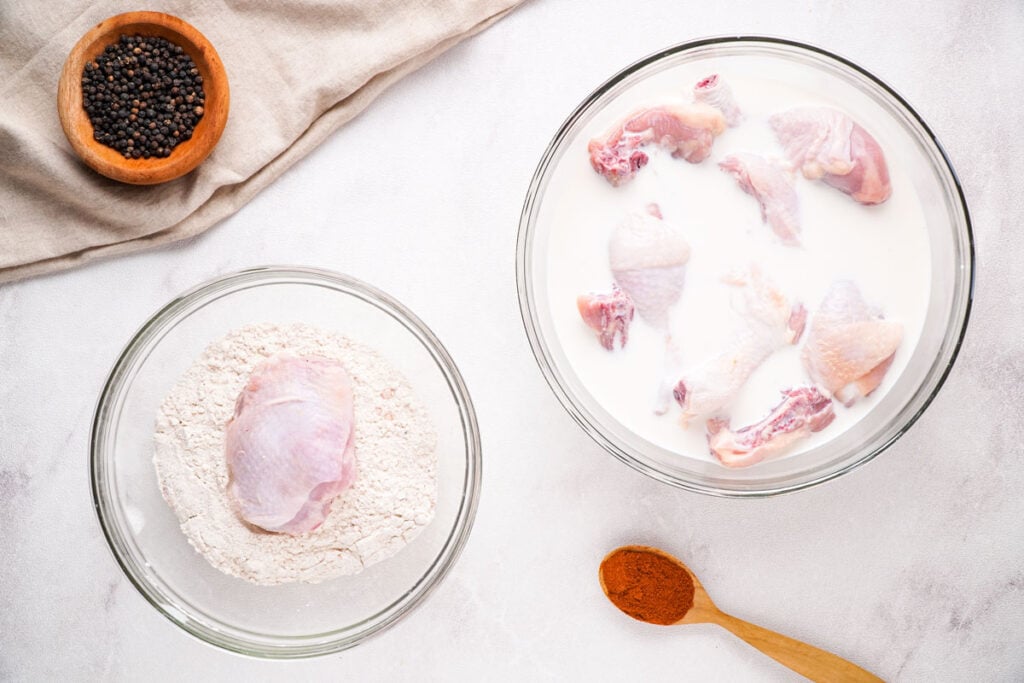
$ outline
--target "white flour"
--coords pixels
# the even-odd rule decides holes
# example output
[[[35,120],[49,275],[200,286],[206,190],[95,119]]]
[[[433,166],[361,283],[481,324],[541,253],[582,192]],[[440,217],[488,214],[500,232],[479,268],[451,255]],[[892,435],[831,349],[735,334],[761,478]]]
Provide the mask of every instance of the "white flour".
[[[269,585],[293,582],[319,582],[336,576],[358,573],[367,566],[393,556],[433,519],[437,493],[436,433],[427,411],[414,394],[406,378],[373,350],[334,333],[301,324],[282,325],[262,324],[237,329],[209,345],[162,403],[157,415],[154,462],[162,495],[176,514],[189,543],[217,569],[257,584]],[[228,474],[224,449],[224,427],[234,411],[235,402],[250,374],[264,359],[285,350],[298,355],[316,355],[341,361],[351,377],[354,389],[356,481],[335,500],[330,515],[318,529],[298,537],[255,531],[243,523],[231,509],[227,494]]]

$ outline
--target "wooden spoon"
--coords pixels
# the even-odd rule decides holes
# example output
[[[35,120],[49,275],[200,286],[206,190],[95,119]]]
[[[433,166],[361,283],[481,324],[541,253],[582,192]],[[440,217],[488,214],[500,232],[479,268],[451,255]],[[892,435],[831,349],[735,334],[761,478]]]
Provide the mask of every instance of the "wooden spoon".
[[[599,570],[599,579],[606,596],[620,609],[632,617],[650,623],[667,623],[659,620],[663,615],[654,616],[644,603],[668,596],[681,598],[682,602],[677,611],[667,618],[674,619],[680,614],[684,615],[670,624],[714,623],[724,628],[775,660],[813,681],[846,682],[878,681],[882,680],[869,672],[833,654],[724,613],[716,607],[693,572],[679,560],[659,549],[645,546],[632,545],[618,548],[605,557]],[[685,575],[669,566],[664,567],[676,574],[672,581],[655,586],[653,575],[642,570],[623,579],[618,571],[624,558],[631,553],[646,554],[647,558],[639,558],[649,563],[663,564],[664,559],[681,570],[692,580],[692,588]],[[692,590],[692,606],[686,609],[686,602]]]

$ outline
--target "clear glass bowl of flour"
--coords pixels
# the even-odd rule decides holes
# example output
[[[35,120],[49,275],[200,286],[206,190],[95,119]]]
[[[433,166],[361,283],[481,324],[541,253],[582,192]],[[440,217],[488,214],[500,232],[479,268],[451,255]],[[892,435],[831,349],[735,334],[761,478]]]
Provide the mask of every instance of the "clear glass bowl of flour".
[[[300,658],[336,652],[352,646],[395,623],[429,594],[456,560],[467,540],[477,507],[481,472],[480,440],[473,406],[460,374],[447,352],[426,326],[397,301],[360,281],[324,271],[286,267],[270,267],[244,271],[203,284],[173,300],[144,324],[119,357],[100,397],[91,436],[91,473],[94,501],[103,531],[116,558],[130,581],[157,610],[184,630],[213,645],[244,654],[272,658]],[[398,553],[355,574],[313,584],[255,585],[218,571],[191,547],[159,489],[153,465],[155,416],[165,396],[209,343],[234,329],[257,323],[303,323],[334,332],[371,347],[406,376],[421,402],[428,406],[437,434],[437,501],[433,520]]]
[[[521,314],[536,359],[553,392],[577,423],[603,448],[628,465],[660,481],[689,490],[720,496],[765,496],[804,488],[836,477],[875,457],[909,429],[935,396],[954,362],[967,325],[973,288],[974,260],[970,220],[960,185],[941,146],[921,118],[895,91],[860,67],[822,49],[786,40],[758,37],[722,37],[681,44],[652,55],[620,71],[589,95],[563,123],[540,160],[522,210],[517,251],[517,276]],[[757,204],[716,168],[708,170],[724,194],[689,190],[678,180],[704,181],[701,168],[716,165],[723,154],[742,151],[752,138],[746,123],[715,140],[711,158],[697,166],[664,156],[655,158],[627,185],[611,189],[590,167],[586,143],[639,106],[659,104],[662,98],[686,98],[695,83],[714,72],[731,82],[740,108],[753,103],[755,122],[768,113],[807,103],[838,107],[869,126],[884,148],[893,176],[893,196],[884,211],[916,195],[915,223],[920,229],[915,248],[904,248],[914,259],[916,347],[898,358],[890,374],[896,379],[855,407],[863,413],[840,433],[823,430],[817,443],[800,452],[743,469],[726,469],[712,458],[702,433],[676,437],[682,430],[670,415],[655,416],[646,401],[614,378],[648,377],[647,368],[631,365],[637,355],[612,357],[600,348],[576,312],[575,297],[588,291],[606,291],[611,278],[607,262],[607,238],[601,237],[609,216],[621,216],[624,205],[655,201],[675,206],[674,218],[683,229],[714,229],[716,217],[742,211],[756,222]],[[811,189],[837,206],[836,216],[862,208],[833,189]],[[768,131],[750,151],[775,155]],[[870,265],[890,280],[900,282],[900,267]],[[628,344],[634,345],[645,331],[635,319]],[[649,344],[645,364],[655,366],[661,352]],[[687,333],[699,334],[699,323],[688,319]],[[883,239],[876,247],[881,253],[891,248]],[[786,375],[787,385],[807,380]],[[800,271],[782,274],[799,281]],[[813,310],[821,299],[806,301]],[[848,253],[831,247],[841,258]]]

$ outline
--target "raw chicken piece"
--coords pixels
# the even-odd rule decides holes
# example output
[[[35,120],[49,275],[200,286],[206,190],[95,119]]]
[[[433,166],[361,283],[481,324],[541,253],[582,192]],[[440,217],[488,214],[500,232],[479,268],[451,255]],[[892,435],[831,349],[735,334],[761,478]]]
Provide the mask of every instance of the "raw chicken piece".
[[[690,246],[679,228],[661,218],[660,210],[656,204],[648,205],[646,213],[632,213],[615,228],[609,243],[609,262],[615,281],[633,301],[640,316],[659,330],[668,332],[668,311],[679,298],[684,282],[686,264],[690,256]]]
[[[235,412],[226,429],[226,452],[229,475],[228,492],[241,518],[265,530],[296,535],[316,529],[327,516],[334,498],[350,486],[355,477],[353,394],[348,374],[339,362],[322,358],[279,355],[271,358],[254,370],[236,403]]]
[[[820,179],[827,184],[840,190],[862,204],[880,204],[891,195],[890,179],[884,155],[878,143],[870,134],[843,112],[827,107],[799,107],[771,116],[770,124],[791,162],[800,169],[805,177],[812,180]]]
[[[850,406],[860,397],[869,395],[878,387],[885,375],[902,340],[903,329],[900,323],[884,320],[880,312],[871,308],[866,304],[858,287],[850,281],[838,281],[831,286],[813,320],[802,355],[803,364],[810,377],[830,392],[846,406]]]
[[[608,350],[613,350],[616,335],[619,339],[619,347],[623,349],[628,340],[628,328],[634,316],[635,308],[633,301],[617,285],[613,284],[611,294],[591,293],[577,296],[577,307],[584,322],[597,333],[601,345]]]
[[[694,88],[694,98],[696,102],[709,105],[721,111],[729,127],[734,127],[741,123],[743,116],[735,100],[730,86],[717,74],[712,74],[698,81]]]
[[[705,104],[673,104],[637,110],[613,126],[607,133],[590,141],[588,150],[593,168],[614,186],[627,182],[649,161],[648,155],[639,148],[651,143],[656,144],[671,152],[673,157],[680,157],[691,163],[703,161],[710,153],[714,138],[726,129],[725,119],[720,111]]]
[[[713,414],[733,399],[754,371],[775,351],[787,345],[796,344],[802,334],[806,320],[806,310],[800,303],[792,303],[755,267],[751,267],[745,276],[728,278],[727,283],[742,287],[744,328],[732,336],[732,342],[718,353],[684,372],[673,390],[673,396],[683,409],[682,422],[685,427],[692,418]]]
[[[791,176],[785,169],[757,155],[744,153],[730,155],[718,164],[720,168],[734,177],[743,191],[753,196],[760,205],[762,220],[771,227],[775,234],[787,245],[798,245],[800,229],[798,217],[798,200]]]
[[[796,442],[827,427],[835,418],[832,400],[815,387],[804,386],[783,390],[783,401],[760,421],[736,431],[730,431],[727,420],[714,418],[707,421],[707,433],[710,450],[724,466],[735,468],[749,466],[783,452]]]

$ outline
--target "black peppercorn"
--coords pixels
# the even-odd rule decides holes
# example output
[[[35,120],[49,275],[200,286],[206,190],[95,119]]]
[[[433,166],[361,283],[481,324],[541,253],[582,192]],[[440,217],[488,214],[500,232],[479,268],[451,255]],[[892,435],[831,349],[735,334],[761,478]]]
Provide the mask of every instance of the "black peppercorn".
[[[121,35],[119,41],[105,47],[103,52],[85,65],[81,79],[84,108],[93,126],[94,139],[120,152],[124,157],[133,159],[169,156],[176,145],[190,138],[204,111],[205,96],[199,71],[191,57],[179,46],[159,37]]]

